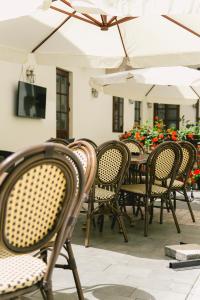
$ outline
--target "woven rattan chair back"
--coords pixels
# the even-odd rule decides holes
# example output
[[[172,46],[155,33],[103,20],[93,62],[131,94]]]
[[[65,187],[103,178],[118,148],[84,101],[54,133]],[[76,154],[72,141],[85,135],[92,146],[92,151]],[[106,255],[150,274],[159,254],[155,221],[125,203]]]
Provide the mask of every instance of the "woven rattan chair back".
[[[76,140],[78,141],[82,140],[80,141],[85,141],[89,143],[89,144],[93,146],[94,149],[97,149],[97,144],[93,141],[87,138],[81,138]]]
[[[138,153],[142,154],[144,153],[144,149],[142,145],[136,141],[135,141],[131,139],[126,139],[121,141],[124,143],[125,143],[131,153]]]
[[[118,188],[122,181],[127,171],[130,164],[130,152],[127,146],[122,142],[113,140],[102,144],[97,149],[97,167],[96,184],[101,185],[105,187],[108,186],[112,187],[118,191]]]
[[[69,143],[66,139],[58,138],[51,138],[48,140],[46,141],[49,142],[61,144],[65,146],[68,146],[69,144]]]
[[[74,153],[65,146],[52,143],[46,143],[41,145],[32,147],[12,155],[0,165],[0,175],[6,172],[11,166],[15,166],[9,174],[5,178],[0,187],[1,237],[4,245],[11,251],[21,253],[27,253],[42,248],[57,232],[65,229],[68,222],[72,223],[71,216],[78,198],[82,197],[84,182],[84,175],[82,166]],[[78,177],[79,186],[77,186],[77,173]]]
[[[88,142],[84,140],[79,140],[70,144],[68,147],[70,149],[76,154],[82,164],[84,170],[85,178],[85,185],[84,190],[85,194],[88,194],[94,181],[96,173],[97,166],[97,162],[96,153],[94,147]]]
[[[182,160],[180,167],[178,171],[178,176],[176,176],[183,179],[187,179],[191,170],[192,170],[194,164],[197,158],[197,154],[196,149],[191,143],[186,141],[181,141],[183,142],[179,142],[180,147],[181,145],[183,155]]]
[[[163,143],[156,147],[156,149],[150,154],[148,159],[147,162],[147,169],[148,179],[146,180],[147,184],[149,183],[150,185],[155,183],[155,181],[167,182],[167,178],[168,179],[172,180],[169,186],[170,188],[177,174],[182,158],[182,153],[181,148],[177,143],[173,142],[163,142]]]

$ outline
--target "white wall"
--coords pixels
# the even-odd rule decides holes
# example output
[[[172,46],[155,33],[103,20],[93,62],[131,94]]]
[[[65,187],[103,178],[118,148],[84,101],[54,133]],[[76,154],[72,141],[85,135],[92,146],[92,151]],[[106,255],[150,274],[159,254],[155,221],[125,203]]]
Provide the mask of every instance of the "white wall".
[[[56,68],[52,66],[35,66],[36,78],[36,84],[47,87],[46,119],[35,119],[21,118],[16,116],[14,110],[16,97],[15,93],[17,86],[19,80],[25,81],[25,76],[22,76],[22,65],[4,62],[0,62],[0,72],[1,76],[0,85],[0,149],[14,151],[24,146],[39,143],[56,136]],[[104,73],[104,70],[86,69],[81,69],[68,64],[67,66],[63,65],[58,67],[70,72],[70,79],[71,83],[70,88],[70,137],[80,138],[83,137],[92,139],[98,144],[111,139],[117,139],[121,133],[112,133],[112,97],[101,93],[95,99],[91,94],[91,88],[89,84],[90,77]],[[124,131],[132,128],[134,121],[134,104],[130,104],[126,98],[124,104]],[[191,106],[182,106],[180,115],[185,115],[185,119],[195,120],[195,109]],[[146,120],[152,120],[153,116],[153,108],[148,108],[143,102],[143,123]]]
[[[181,105],[180,108],[180,119],[183,115],[186,122],[187,119],[188,120],[192,122],[196,122],[196,109],[191,105]],[[148,120],[152,121],[153,119],[153,102],[151,108],[148,108],[146,103],[143,103],[143,107],[144,111],[143,114],[142,123],[144,123]],[[181,123],[180,124],[181,126]]]
[[[14,151],[28,145],[39,143],[56,136],[56,68],[51,66],[35,66],[36,79],[35,84],[47,87],[46,119],[33,119],[17,117],[15,113],[16,89],[19,80],[26,81],[26,78],[24,74],[26,67],[19,64],[4,62],[0,62],[0,71],[1,75],[0,86],[0,118],[1,122],[0,131],[0,149]],[[61,68],[70,72],[70,79],[71,83],[70,88],[70,136],[77,138],[86,137],[92,139],[98,144],[110,139],[118,139],[120,133],[112,133],[112,97],[99,93],[98,98],[94,98],[91,94],[91,88],[89,84],[90,77],[96,75],[104,73],[104,70],[84,69],[75,68],[73,65],[63,66],[62,64]],[[124,105],[124,130],[128,130],[132,127],[134,119],[134,106],[125,100]]]
[[[44,141],[52,136],[55,136],[56,121],[55,116],[56,102],[56,98],[55,94],[56,90],[55,71],[55,67],[43,66],[37,66],[36,71],[36,84],[47,87],[46,115],[46,119],[33,119],[18,117],[15,115],[16,91],[19,80],[25,80],[22,71],[22,65],[18,64],[4,62],[0,62],[0,75],[1,73],[0,85],[0,149],[14,151],[25,146],[39,143]]]

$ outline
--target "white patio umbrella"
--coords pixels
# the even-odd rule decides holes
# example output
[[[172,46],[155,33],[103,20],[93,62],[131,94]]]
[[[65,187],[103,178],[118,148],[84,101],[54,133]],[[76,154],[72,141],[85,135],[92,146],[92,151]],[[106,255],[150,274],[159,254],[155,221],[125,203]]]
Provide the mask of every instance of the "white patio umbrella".
[[[73,60],[78,66],[87,67],[112,68],[119,67],[125,57],[133,67],[163,66],[172,65],[195,65],[200,64],[200,14],[199,10],[200,0],[181,0],[184,9],[180,10],[178,6],[178,0],[166,1],[166,6],[160,3],[164,1],[148,0],[138,1],[134,0],[126,1],[118,1],[106,0],[102,1],[82,0],[81,3],[92,4],[92,8],[102,11],[101,5],[108,6],[106,13],[117,13],[110,16],[89,14],[91,11],[91,7],[85,7],[83,14],[75,10],[78,9],[83,10],[78,3],[78,1],[62,0],[58,1],[53,1],[51,7],[48,11],[41,11],[37,10],[30,15],[0,22],[0,59],[25,62],[28,53],[35,53],[38,63],[43,64],[53,64],[58,66],[62,66]],[[134,13],[131,9],[134,5],[138,7],[137,14],[130,17],[130,13]],[[168,13],[166,15],[158,15],[158,12]],[[175,15],[170,15],[175,12],[181,12],[181,14]],[[197,14],[191,14],[196,10]],[[115,17],[122,14],[123,16]],[[187,12],[186,16],[183,12]]]
[[[160,14],[158,15],[167,14],[190,14],[194,13],[195,14],[200,13],[200,0],[167,0],[163,1],[157,0],[128,0],[124,1],[120,0],[75,0],[71,1],[74,8],[78,10],[79,12],[96,14],[100,14],[118,16],[138,16],[154,14],[153,15]]]
[[[158,67],[160,68],[155,68],[132,70],[124,72],[110,74],[94,77],[90,79],[90,85],[94,88],[107,94],[114,96],[124,97],[130,99],[155,103],[177,104],[184,105],[190,105],[195,104],[200,97],[200,71],[185,67]]]
[[[6,20],[22,16],[29,14],[37,10],[42,9],[47,9],[50,7],[51,1],[49,0],[22,0],[12,1],[12,2],[4,0],[0,0],[0,21],[5,20]]]

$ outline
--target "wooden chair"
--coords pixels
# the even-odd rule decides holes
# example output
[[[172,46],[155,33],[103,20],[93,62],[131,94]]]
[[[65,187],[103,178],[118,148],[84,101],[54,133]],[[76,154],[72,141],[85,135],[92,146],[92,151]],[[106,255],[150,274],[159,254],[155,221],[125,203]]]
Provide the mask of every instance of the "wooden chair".
[[[49,142],[61,144],[65,146],[68,146],[69,144],[69,143],[66,139],[58,138],[51,138],[45,142]]]
[[[144,198],[144,205],[145,209],[144,216],[145,221],[144,228],[144,236],[148,236],[149,210],[151,215],[150,222],[152,221],[153,215],[153,210],[154,200],[161,197],[161,210],[160,223],[162,219],[162,212],[164,203],[166,203],[172,213],[178,233],[180,230],[170,196],[171,188],[177,174],[181,161],[182,156],[180,146],[174,142],[163,142],[149,155],[146,166],[146,182],[142,184],[134,184],[122,185],[121,189],[122,193],[130,193],[134,195],[139,201]],[[162,186],[156,185],[156,181],[162,182]],[[166,180],[170,179],[169,185],[166,185]]]
[[[85,141],[79,140],[72,143],[70,143],[67,147],[76,155],[80,162],[83,168],[84,172],[85,181],[84,192],[82,200],[75,208],[72,214],[74,220],[77,220],[79,213],[84,202],[88,202],[88,197],[95,178],[97,165],[96,153],[93,146]],[[72,271],[76,286],[79,300],[84,300],[83,292],[82,291],[80,279],[78,273],[77,266],[75,261],[71,244],[71,239],[74,227],[74,226],[71,226],[71,230],[68,234],[63,246],[66,251],[63,256],[66,257],[66,264],[56,264],[55,267],[65,269],[69,269]],[[48,243],[48,247],[52,246],[54,242]],[[44,259],[47,260],[47,257]],[[47,251],[46,254],[47,256]],[[75,221],[74,224],[75,225]]]
[[[187,203],[190,214],[193,222],[195,222],[195,218],[192,209],[189,198],[187,194],[187,182],[189,178],[190,173],[192,170],[195,162],[197,158],[197,153],[196,149],[191,143],[186,141],[179,142],[180,147],[181,145],[183,156],[182,161],[180,167],[178,171],[177,177],[172,186],[172,190],[174,195],[174,206],[176,210],[176,200],[183,201]],[[176,193],[180,193],[183,194],[184,198],[185,199],[181,199],[176,197]]]
[[[131,153],[135,153],[144,154],[144,149],[142,145],[138,142],[132,139],[125,139],[121,141],[126,144],[126,145],[130,151]]]
[[[85,141],[92,145],[94,148],[95,149],[97,149],[97,144],[93,141],[87,138],[79,138],[81,139],[77,139],[77,141],[82,140],[80,141]]]
[[[75,154],[64,146],[52,143],[47,143],[27,148],[20,152],[15,153],[1,163],[0,168],[0,175],[5,174],[10,167],[13,167],[12,171],[5,176],[0,187],[0,216],[1,220],[0,227],[1,236],[0,263],[1,272],[0,277],[0,299],[12,299],[33,291],[39,288],[44,299],[53,299],[52,286],[52,273],[58,256],[64,243],[71,235],[75,220],[74,213],[79,207],[83,197],[84,187],[84,174],[82,166]],[[34,257],[28,253],[42,249],[51,240],[53,236],[56,236],[50,257],[47,264],[39,257]]]
[[[85,246],[88,247],[89,243],[90,232],[91,222],[96,214],[100,216],[100,231],[103,231],[103,226],[104,214],[112,214],[117,220],[122,231],[124,238],[125,242],[129,241],[128,240],[126,230],[123,220],[121,212],[118,205],[118,200],[120,188],[124,177],[128,169],[130,162],[130,153],[128,149],[125,144],[119,141],[113,141],[115,140],[104,143],[97,148],[97,172],[95,180],[95,186],[93,191],[94,192],[90,194],[88,206],[87,221],[86,231]]]

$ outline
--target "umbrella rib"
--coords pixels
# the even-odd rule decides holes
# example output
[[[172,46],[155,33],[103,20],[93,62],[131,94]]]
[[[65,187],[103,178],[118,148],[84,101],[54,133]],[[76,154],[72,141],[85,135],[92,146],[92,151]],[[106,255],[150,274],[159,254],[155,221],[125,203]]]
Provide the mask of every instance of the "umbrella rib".
[[[81,14],[84,16],[95,23],[97,26],[102,26],[101,22],[100,22],[94,18],[87,14],[83,13]]]
[[[71,17],[73,17],[83,21],[89,23],[93,25],[95,25],[99,27],[100,26],[95,23],[91,21],[90,20],[77,15],[75,15],[72,13],[70,13],[64,10],[58,8],[51,5],[50,8],[57,11],[67,15]]]
[[[69,20],[72,16],[69,16],[58,26],[44,39],[30,52],[33,53],[42,45],[56,32]],[[75,14],[77,12],[75,11],[71,14]]]
[[[190,87],[195,94],[196,94],[199,99],[200,99],[200,96],[196,90],[191,86]]]
[[[112,23],[108,25],[110,26],[108,27],[110,27],[126,22],[132,20],[139,17],[136,17],[138,16],[134,17],[127,17],[117,20],[116,20],[116,16],[115,19],[116,21],[114,23],[112,20]]]
[[[200,34],[197,32],[193,30],[181,23],[170,17],[166,15],[162,15],[162,17],[170,21],[184,29],[189,32],[198,37],[200,37]]]
[[[151,85],[153,86],[149,89],[145,95],[145,97],[147,97],[153,89],[155,87],[155,83],[154,85]]]
[[[125,46],[121,32],[120,28],[118,23],[117,22],[117,26],[120,37],[124,52],[126,57],[128,58],[128,56]],[[117,16],[116,19],[117,21]]]
[[[62,2],[68,6],[72,8],[72,6],[69,2],[65,0],[61,0],[61,2]]]
[[[107,22],[108,28],[111,24],[116,18],[116,16],[113,16],[108,22],[108,24]]]

